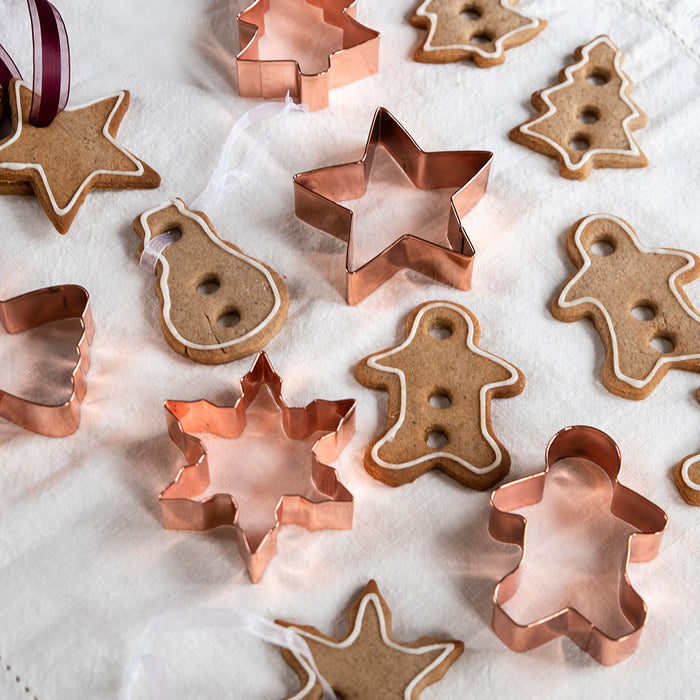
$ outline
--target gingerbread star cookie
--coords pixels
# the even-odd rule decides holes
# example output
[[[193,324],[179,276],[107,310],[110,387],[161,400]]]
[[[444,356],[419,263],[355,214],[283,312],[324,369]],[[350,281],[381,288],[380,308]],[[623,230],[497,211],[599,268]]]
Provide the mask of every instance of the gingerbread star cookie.
[[[606,355],[602,377],[604,385],[611,392],[628,399],[644,399],[650,394],[669,370],[675,368],[700,372],[700,317],[681,286],[700,276],[700,259],[694,254],[681,250],[644,247],[628,222],[612,215],[594,214],[579,221],[571,228],[567,240],[568,256],[579,269],[552,303],[551,310],[554,317],[564,322],[573,322],[585,317],[590,317],[604,344]]]
[[[646,166],[649,162],[632,135],[632,130],[641,129],[646,123],[646,116],[630,97],[632,83],[621,67],[622,53],[609,37],[601,35],[588,44],[578,47],[574,54],[575,62],[559,72],[559,84],[534,93],[530,101],[539,114],[511,130],[509,136],[514,141],[546,155],[559,159],[559,174],[566,178],[581,180],[589,176],[593,168],[629,168]]]
[[[391,613],[375,582],[371,579],[349,612],[349,633],[343,638],[334,638],[323,634],[313,627],[294,625],[288,622],[277,621],[298,634],[307,642],[319,673],[343,700],[366,700],[370,699],[395,700],[417,700],[424,689],[440,680],[465,648],[461,641],[424,637],[409,643],[397,642],[391,634]],[[294,651],[282,649],[283,656],[299,677],[302,687],[290,700],[319,700],[322,696],[322,687],[317,675],[306,660]]]
[[[423,304],[413,310],[406,322],[406,340],[400,345],[366,357],[356,366],[356,376],[361,385],[389,391],[389,408],[385,433],[365,451],[365,469],[374,477],[392,486],[409,483],[433,468],[438,468],[470,488],[486,489],[502,479],[510,469],[510,455],[493,433],[490,411],[492,397],[513,397],[523,391],[525,379],[518,367],[478,347],[480,329],[476,317],[467,309],[454,303],[437,301]]]
[[[415,11],[410,20],[413,25],[428,30],[422,45],[414,52],[414,60],[422,62],[447,63],[471,58],[479,68],[502,64],[505,59],[505,50],[526,43],[545,28],[546,21],[525,16],[512,9],[518,0],[476,0],[469,2],[462,0],[424,0]]]
[[[115,137],[129,104],[129,91],[121,91],[114,95],[83,106],[64,110],[47,127],[35,127],[28,122],[32,96],[30,86],[16,79],[10,83],[9,98],[12,126],[12,134],[0,143],[0,194],[30,193],[29,184],[54,227],[61,233],[66,233],[89,191],[95,189],[156,188],[160,183],[160,177],[156,172],[117,143]]]

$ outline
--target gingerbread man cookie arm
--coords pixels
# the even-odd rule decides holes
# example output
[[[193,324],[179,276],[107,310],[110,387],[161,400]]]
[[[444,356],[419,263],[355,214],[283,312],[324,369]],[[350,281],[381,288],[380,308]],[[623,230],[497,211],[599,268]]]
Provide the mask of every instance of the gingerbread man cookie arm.
[[[504,360],[481,349],[474,343],[475,327],[472,318],[459,306],[443,302],[436,302],[422,307],[414,319],[411,331],[404,342],[400,345],[387,351],[371,356],[367,360],[367,365],[373,369],[394,374],[399,378],[401,401],[398,420],[391,427],[372,447],[371,457],[380,466],[389,469],[403,469],[443,457],[454,461],[477,474],[485,474],[498,467],[502,463],[503,455],[500,445],[495,438],[487,421],[488,412],[486,406],[489,394],[503,388],[521,384],[525,380],[517,368]],[[393,439],[406,418],[406,375],[400,368],[384,365],[381,361],[399,352],[409,345],[415,337],[422,316],[433,308],[446,306],[457,312],[465,319],[468,328],[467,345],[470,351],[497,364],[507,372],[507,379],[484,384],[480,390],[480,423],[483,436],[493,450],[495,456],[493,462],[485,467],[478,467],[458,456],[443,451],[433,452],[400,464],[386,462],[379,455],[379,451],[382,446]]]
[[[212,242],[227,253],[243,261],[257,269],[264,277],[274,297],[273,305],[263,322],[247,333],[229,341],[217,344],[200,344],[184,338],[175,326],[171,317],[172,304],[168,282],[170,267],[167,258],[161,255],[159,261],[161,265],[160,288],[163,301],[162,318],[173,337],[181,344],[187,348],[194,350],[219,350],[243,343],[256,334],[276,316],[282,303],[281,297],[276,283],[267,267],[255,259],[228,245],[214,234],[208,221],[197,213],[189,210],[179,198],[173,198],[150,210],[143,213],[137,220],[139,226],[143,234],[143,247],[159,234],[154,234],[149,225],[149,218],[155,214],[171,206],[175,206],[181,215],[194,220],[201,228]]]
[[[565,286],[560,294],[552,303],[552,314],[563,321],[573,321],[585,315],[585,306],[590,305],[596,308],[604,320],[611,343],[610,361],[609,365],[615,379],[627,384],[637,390],[651,390],[660,379],[657,374],[668,363],[678,363],[691,360],[700,360],[700,353],[675,356],[660,356],[653,368],[645,378],[639,379],[628,376],[621,371],[619,358],[620,352],[618,340],[612,320],[608,311],[600,300],[592,296],[575,297],[572,293],[576,285],[583,277],[593,261],[581,242],[581,237],[587,225],[597,220],[608,219],[621,227],[640,252],[675,255],[687,261],[669,277],[668,284],[671,291],[683,309],[691,318],[700,323],[700,317],[689,303],[687,297],[678,286],[680,282],[697,276],[697,267],[698,259],[693,255],[684,251],[660,248],[649,248],[640,243],[638,238],[628,223],[616,216],[604,214],[594,214],[584,218],[576,226],[573,238],[574,244],[581,261],[581,267]],[[573,317],[567,315],[565,310],[581,307],[581,314]],[[639,397],[644,399],[647,393]]]
[[[558,154],[561,158],[561,174],[581,172],[578,177],[587,177],[592,167],[591,160],[594,156],[603,154],[629,156],[639,161],[635,164],[641,167],[647,165],[647,160],[632,135],[631,128],[641,128],[646,122],[646,116],[628,96],[632,83],[621,68],[622,52],[607,36],[601,35],[588,44],[577,49],[576,55],[581,55],[579,60],[563,69],[563,82],[535,93],[532,99],[533,106],[543,105],[548,111],[510,131],[512,137],[519,132],[535,139],[539,139],[551,149],[553,154]],[[622,122],[622,127],[629,144],[629,149],[599,148],[590,148],[575,164],[564,146],[533,128],[553,115],[558,110],[550,98],[551,94],[571,86],[574,82],[573,74],[587,63],[592,49],[600,43],[606,43],[614,52],[614,67],[621,80],[619,98],[628,106],[630,113]]]

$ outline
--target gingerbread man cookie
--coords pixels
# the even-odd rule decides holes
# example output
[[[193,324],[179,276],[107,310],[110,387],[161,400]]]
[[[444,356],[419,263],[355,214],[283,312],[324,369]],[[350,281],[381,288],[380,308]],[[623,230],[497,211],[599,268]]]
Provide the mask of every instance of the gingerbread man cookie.
[[[400,345],[364,358],[356,367],[356,377],[364,386],[389,391],[389,409],[385,433],[365,453],[365,468],[374,477],[392,486],[409,483],[433,468],[438,468],[470,488],[486,489],[502,479],[509,471],[511,457],[492,431],[490,405],[492,397],[512,397],[524,389],[525,378],[518,368],[478,347],[480,331],[478,321],[468,309],[450,302],[427,302],[413,310],[406,322],[406,340]]]
[[[299,626],[283,621],[278,622],[301,636],[308,645],[319,673],[343,700],[393,699],[400,700],[417,700],[424,689],[440,680],[465,648],[461,641],[424,637],[409,643],[396,642],[392,634],[390,609],[381,595],[375,581],[371,579],[349,612],[349,631],[346,637],[339,639],[325,635],[312,626]],[[302,688],[288,700],[321,700],[322,687],[317,675],[308,662],[297,652],[283,648],[282,653],[285,660],[299,676]]]
[[[13,79],[10,84],[9,99],[12,123],[12,134],[0,143],[0,194],[29,194],[33,191],[54,227],[62,234],[67,232],[88,192],[93,189],[155,188],[160,185],[160,177],[156,172],[117,143],[115,137],[129,104],[129,92],[121,91],[114,95],[77,108],[66,109],[55,117],[48,126],[36,127],[29,123],[32,95],[31,88],[21,80]]]
[[[700,371],[700,318],[681,286],[700,276],[700,259],[692,253],[680,250],[644,247],[629,224],[620,218],[604,214],[595,214],[582,219],[573,226],[567,238],[568,256],[579,269],[553,301],[551,311],[555,318],[569,323],[590,316],[607,350],[602,381],[609,391],[625,398],[642,399],[649,395],[670,368]]]
[[[476,0],[469,2],[462,0],[424,0],[415,11],[410,21],[414,26],[427,29],[427,34],[422,45],[414,52],[414,60],[422,62],[446,63],[471,58],[478,67],[487,67],[503,63],[505,59],[505,50],[526,43],[546,27],[546,21],[527,17],[512,9],[518,0]]]
[[[674,470],[674,477],[675,483],[681,495],[689,505],[700,506],[700,453],[695,453],[685,458],[678,463]],[[699,403],[700,401],[700,390],[699,389],[696,396]]]
[[[645,167],[649,162],[630,132],[646,125],[646,116],[630,98],[632,83],[621,67],[622,53],[609,37],[602,35],[585,45],[577,48],[574,54],[575,62],[560,71],[558,85],[535,92],[530,100],[539,114],[509,132],[510,139],[543,154],[560,159],[559,173],[566,178],[581,180],[589,176],[593,168],[622,168]]]
[[[180,238],[170,243],[157,256],[155,290],[161,305],[161,327],[168,342],[177,353],[196,361],[209,364],[230,362],[258,351],[278,333],[286,320],[289,298],[286,286],[280,277],[272,268],[242,252],[239,248],[217,236],[207,216],[201,212],[190,211],[180,199],[172,199],[136,218],[133,227],[142,240],[139,253],[161,234],[174,230],[180,233]]]

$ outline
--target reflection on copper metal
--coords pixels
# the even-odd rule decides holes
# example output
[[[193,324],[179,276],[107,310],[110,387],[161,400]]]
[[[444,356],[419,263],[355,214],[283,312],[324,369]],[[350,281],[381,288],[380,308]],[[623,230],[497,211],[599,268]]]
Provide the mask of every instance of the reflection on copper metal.
[[[401,269],[408,268],[459,289],[469,290],[475,251],[460,220],[474,206],[485,192],[493,153],[485,151],[428,152],[421,150],[407,132],[385,108],[379,108],[375,113],[363,156],[359,161],[301,173],[294,176],[295,211],[298,218],[349,244],[354,212],[338,203],[364,196],[377,146],[383,147],[402,169],[417,188],[424,190],[459,187],[451,197],[447,236],[450,248],[407,234],[400,237],[378,255],[356,269],[351,269],[349,254],[346,258],[347,302],[352,305],[359,303]]]
[[[323,12],[323,21],[342,30],[342,48],[328,55],[328,69],[317,73],[307,74],[303,73],[297,61],[292,58],[281,60],[261,60],[259,56],[259,40],[265,31],[264,18],[270,7],[270,0],[256,0],[248,8],[238,14],[239,37],[241,49],[236,57],[239,95],[243,97],[277,98],[285,96],[287,92],[314,111],[328,107],[330,90],[375,74],[378,69],[379,33],[359,23],[355,18],[357,0],[305,0],[311,5],[321,8]]]
[[[259,352],[250,371],[241,379],[241,395],[233,406],[219,406],[206,401],[166,401],[164,405],[170,438],[184,454],[188,464],[180,469],[175,479],[159,496],[164,526],[168,529],[204,531],[221,526],[236,527],[238,549],[247,566],[251,582],[257,583],[276,552],[278,530],[281,525],[299,525],[309,530],[332,529],[351,529],[353,516],[353,497],[341,483],[335,470],[328,465],[337,458],[355,431],[355,401],[351,399],[336,401],[316,400],[304,407],[287,407],[281,396],[282,381],[273,369],[265,352]],[[313,444],[311,458],[311,477],[313,485],[325,498],[317,503],[295,494],[281,496],[276,506],[275,523],[256,547],[252,550],[246,533],[238,522],[238,509],[233,493],[220,493],[199,502],[195,498],[204,492],[210,482],[207,449],[203,442],[192,433],[210,433],[230,440],[240,436],[246,425],[246,412],[263,386],[267,386],[280,413],[285,434],[291,439],[305,439],[319,431],[325,433]]]
[[[80,405],[86,393],[86,377],[90,364],[90,347],[94,334],[94,326],[89,304],[89,294],[83,287],[67,284],[36,290],[0,303],[0,321],[8,333],[17,334],[56,321],[75,319],[80,321],[81,333],[76,346],[76,363],[71,375],[71,392],[69,398],[61,404],[54,405],[30,401],[0,390],[0,416],[25,429],[52,437],[63,437],[74,433],[78,428],[80,420]]]
[[[643,625],[647,617],[647,606],[632,587],[628,573],[629,562],[648,562],[656,557],[667,522],[666,514],[657,506],[617,481],[622,459],[617,445],[608,435],[592,427],[575,426],[563,429],[552,438],[546,450],[544,471],[501,486],[492,492],[489,531],[494,539],[521,547],[522,554],[517,566],[497,584],[493,596],[494,604],[492,626],[498,637],[514,651],[527,651],[564,634],[601,664],[612,665],[624,660],[636,650]],[[556,461],[576,456],[592,461],[604,470],[612,485],[611,513],[639,530],[629,535],[625,561],[620,575],[619,594],[620,609],[632,626],[632,631],[619,637],[610,637],[576,610],[568,607],[527,624],[519,624],[506,613],[502,606],[509,601],[517,589],[520,571],[525,555],[526,520],[522,515],[509,512],[541,502],[548,470]]]

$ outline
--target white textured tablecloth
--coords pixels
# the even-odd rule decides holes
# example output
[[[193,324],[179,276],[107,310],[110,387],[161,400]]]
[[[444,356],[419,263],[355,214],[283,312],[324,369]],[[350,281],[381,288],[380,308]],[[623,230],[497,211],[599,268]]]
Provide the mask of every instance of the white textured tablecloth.
[[[266,347],[292,406],[318,399],[357,398],[357,432],[335,466],[356,500],[354,529],[342,532],[282,528],[278,553],[259,585],[251,585],[229,528],[208,533],[168,532],[161,525],[157,495],[173,478],[184,460],[167,435],[162,403],[165,398],[234,401],[251,358],[216,367],[196,365],[171,351],[160,332],[152,278],[138,268],[132,218],[172,195],[191,201],[204,187],[233,121],[258,102],[237,97],[232,56],[238,48],[235,15],[246,2],[168,0],[58,1],[68,29],[73,67],[72,106],[127,87],[133,96],[118,139],[162,174],[160,190],[90,194],[66,237],[57,235],[34,198],[0,197],[0,298],[67,281],[83,285],[91,294],[96,333],[80,430],[70,438],[50,439],[0,424],[0,697],[41,699],[116,698],[135,642],[153,616],[194,606],[243,609],[344,634],[347,607],[369,578],[376,578],[393,612],[395,637],[409,641],[425,633],[464,639],[465,654],[423,698],[494,697],[689,697],[698,695],[700,511],[684,504],[672,483],[672,466],[700,447],[699,375],[672,371],[645,402],[630,402],[606,392],[600,381],[604,349],[590,322],[559,323],[548,313],[551,299],[574,270],[565,252],[565,233],[577,219],[592,212],[610,212],[630,221],[645,244],[699,251],[700,16],[696,0],[521,0],[521,10],[550,24],[534,41],[509,51],[504,65],[481,70],[468,63],[425,65],[410,60],[422,33],[407,22],[417,0],[360,0],[357,17],[382,33],[378,75],[332,92],[327,111],[285,115],[244,180],[209,214],[219,234],[284,274],[292,297],[287,325]],[[518,398],[493,401],[493,427],[512,455],[511,479],[542,469],[545,443],[560,427],[580,423],[596,425],[616,439],[623,453],[622,481],[666,509],[670,524],[657,560],[631,568],[632,582],[649,605],[649,618],[637,654],[617,666],[605,669],[564,638],[524,655],[509,651],[490,630],[492,586],[517,562],[518,550],[492,542],[487,534],[488,494],[472,491],[435,472],[397,490],[373,480],[362,468],[362,452],[386,419],[386,395],[357,385],[352,372],[359,358],[402,341],[405,317],[419,302],[449,299],[468,306],[481,321],[483,347],[521,367],[528,382]],[[360,157],[375,107],[386,106],[425,149],[489,149],[495,153],[488,193],[464,220],[477,250],[472,291],[460,292],[404,271],[355,308],[344,303],[344,245],[294,218],[292,174]],[[634,82],[633,98],[649,116],[648,126],[636,135],[651,164],[646,169],[595,171],[583,184],[558,177],[556,162],[507,140],[508,130],[531,116],[530,93],[551,84],[575,48],[606,32],[626,54],[623,66]],[[198,630],[154,639],[181,698],[277,698],[293,692],[297,682],[274,647],[226,630]],[[23,2],[0,0],[0,39],[28,76],[31,61],[28,17]],[[393,201],[387,200],[376,216],[391,224]],[[132,698],[149,697],[142,675]],[[16,341],[1,334],[4,360]],[[239,141],[241,157],[256,134]],[[698,302],[697,283],[687,291]]]

